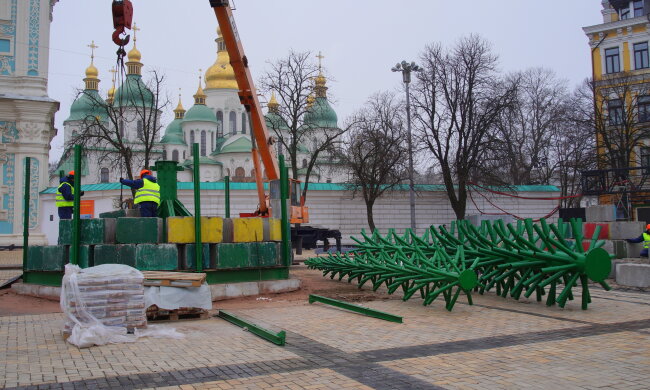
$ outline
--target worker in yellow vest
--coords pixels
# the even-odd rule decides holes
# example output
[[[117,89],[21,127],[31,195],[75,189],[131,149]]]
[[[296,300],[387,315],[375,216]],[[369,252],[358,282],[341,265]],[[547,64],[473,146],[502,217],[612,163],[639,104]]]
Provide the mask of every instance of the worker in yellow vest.
[[[625,241],[632,243],[639,243],[643,242],[643,248],[640,253],[640,257],[648,257],[648,251],[650,247],[650,224],[646,224],[646,229],[639,237],[632,239],[628,239]]]
[[[140,213],[141,217],[157,217],[157,212],[160,201],[160,186],[156,183],[156,178],[152,176],[152,172],[147,169],[143,169],[140,173],[140,179],[131,180],[120,178],[120,183],[130,187],[136,189],[134,204],[139,205]]]
[[[61,219],[72,219],[74,200],[74,171],[70,171],[67,176],[61,177],[59,186],[58,186],[55,199],[59,217]],[[84,195],[84,191],[81,191],[80,196]]]

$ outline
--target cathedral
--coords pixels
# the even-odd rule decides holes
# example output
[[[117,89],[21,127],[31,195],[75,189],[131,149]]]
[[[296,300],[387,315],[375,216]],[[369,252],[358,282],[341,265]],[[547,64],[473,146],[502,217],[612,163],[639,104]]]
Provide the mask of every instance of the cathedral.
[[[254,167],[251,155],[251,131],[248,115],[239,100],[237,83],[221,33],[217,29],[217,59],[199,80],[192,106],[186,110],[180,100],[173,111],[174,119],[164,128],[160,129],[161,139],[154,144],[149,157],[152,165],[157,160],[176,160],[184,170],[179,172],[179,181],[192,181],[192,144],[198,143],[200,152],[200,179],[204,182],[220,181],[227,175],[232,182],[253,182],[255,177]],[[138,162],[144,162],[141,149],[143,124],[139,116],[129,111],[129,106],[151,107],[150,117],[161,115],[149,101],[153,95],[143,82],[141,56],[134,36],[134,45],[127,55],[127,74],[123,83],[116,88],[114,76],[113,84],[104,100],[110,105],[124,107],[120,112],[124,117],[118,122],[120,137],[133,149],[135,173],[140,169]],[[58,185],[58,175],[60,171],[67,172],[73,169],[72,150],[75,138],[88,124],[88,117],[98,122],[108,122],[105,113],[97,112],[96,107],[92,102],[101,99],[98,89],[99,73],[92,61],[86,70],[85,88],[71,106],[70,114],[64,122],[65,140],[65,151],[49,182],[54,186]],[[309,97],[309,111],[304,117],[303,126],[310,126],[311,139],[315,140],[326,135],[328,131],[338,130],[337,115],[328,102],[327,95],[326,78],[321,73],[314,80],[313,95]],[[121,177],[127,176],[113,158],[105,158],[112,148],[108,143],[96,147],[86,148],[82,161],[82,184],[115,182]],[[326,153],[318,159],[310,177],[310,182],[341,182],[345,180],[345,175]],[[288,127],[280,115],[279,105],[275,96],[271,96],[267,105],[266,123],[272,136],[288,137]],[[307,166],[311,153],[308,145],[298,144],[298,177],[304,180]],[[277,153],[281,143],[276,142]],[[110,127],[110,123],[103,124]]]

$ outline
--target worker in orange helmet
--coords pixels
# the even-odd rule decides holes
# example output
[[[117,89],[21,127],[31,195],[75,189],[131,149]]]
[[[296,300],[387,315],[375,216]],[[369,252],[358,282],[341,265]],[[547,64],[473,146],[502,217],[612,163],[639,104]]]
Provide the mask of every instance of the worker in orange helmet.
[[[151,171],[147,169],[143,169],[140,173],[140,179],[135,180],[131,180],[120,178],[120,183],[130,187],[136,189],[134,200],[134,204],[139,205],[140,213],[141,217],[157,217],[157,213],[160,202],[160,187]]]
[[[72,219],[74,200],[74,181],[75,171],[69,171],[67,176],[61,177],[60,184],[57,189],[55,201],[58,209],[58,214],[60,219]],[[84,191],[80,191],[80,196],[84,195]]]
[[[627,239],[626,241],[630,243],[638,243],[643,242],[643,248],[640,253],[640,257],[648,257],[648,252],[650,245],[650,224],[646,224],[646,229],[639,237],[632,239]]]

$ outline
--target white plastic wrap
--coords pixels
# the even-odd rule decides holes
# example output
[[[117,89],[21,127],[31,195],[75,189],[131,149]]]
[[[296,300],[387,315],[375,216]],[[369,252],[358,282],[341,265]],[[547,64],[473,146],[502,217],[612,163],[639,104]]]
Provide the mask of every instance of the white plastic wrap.
[[[170,328],[160,328],[142,331],[137,330],[147,326],[142,273],[136,269],[125,265],[108,264],[82,269],[75,265],[67,264],[62,284],[60,305],[67,318],[64,333],[70,334],[67,341],[81,348],[112,343],[134,342],[142,336],[181,338],[181,334]]]
[[[208,285],[205,283],[199,287],[178,287],[156,286],[149,286],[145,287],[145,306],[149,307],[153,305],[166,310],[175,310],[181,308],[199,308],[207,310],[212,309],[211,291]]]

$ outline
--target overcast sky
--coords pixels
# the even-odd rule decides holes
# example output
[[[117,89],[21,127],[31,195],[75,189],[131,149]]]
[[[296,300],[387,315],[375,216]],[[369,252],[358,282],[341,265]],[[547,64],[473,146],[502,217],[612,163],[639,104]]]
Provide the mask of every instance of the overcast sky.
[[[600,0],[462,0],[236,0],[234,13],[241,39],[256,81],[268,66],[267,62],[285,56],[289,50],[323,52],[323,65],[331,79],[328,84],[340,125],[376,91],[400,88],[401,76],[389,70],[395,63],[404,59],[416,62],[425,45],[436,41],[451,46],[462,36],[477,33],[492,43],[504,73],[533,67],[550,68],[572,88],[590,75],[589,48],[582,27],[602,23]],[[216,60],[216,18],[207,0],[133,0],[134,20],[141,29],[138,33],[138,49],[142,52],[143,74],[154,68],[167,75],[166,89],[175,106],[178,89],[182,88],[183,107],[191,107],[198,82],[198,68],[207,69]],[[52,143],[51,161],[57,161],[62,153],[63,122],[67,117],[77,89],[83,87],[84,72],[90,61],[89,45],[92,39],[99,46],[95,54],[95,63],[100,73],[100,91],[103,95],[111,85],[109,69],[116,63],[116,46],[111,42],[112,27],[111,0],[60,0],[54,7],[50,46],[49,96],[62,103],[55,122],[58,132]],[[170,111],[162,118],[166,126],[173,116]]]

